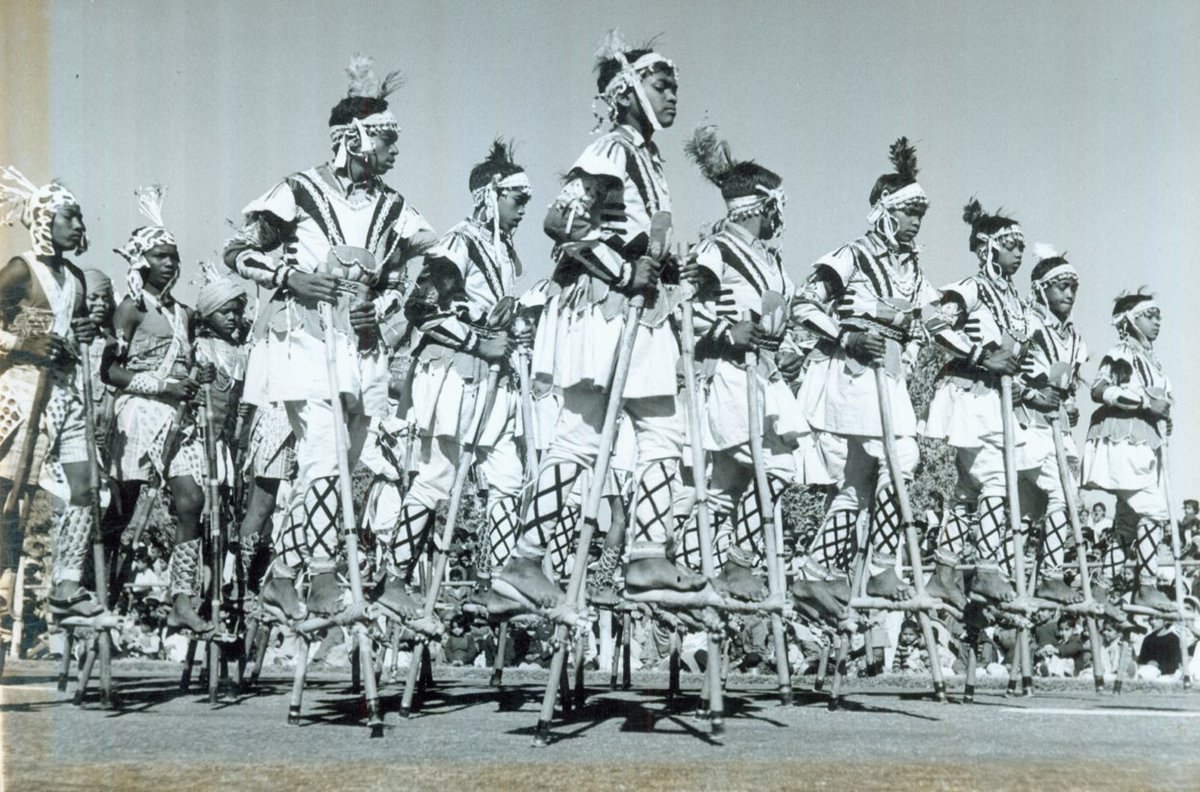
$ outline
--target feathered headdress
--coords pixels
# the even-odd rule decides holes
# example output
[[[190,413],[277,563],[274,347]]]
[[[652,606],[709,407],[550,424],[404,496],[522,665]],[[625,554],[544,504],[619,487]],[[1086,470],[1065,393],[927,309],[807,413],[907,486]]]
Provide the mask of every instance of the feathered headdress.
[[[356,53],[345,70],[348,81],[347,96],[336,105],[331,113],[329,122],[331,141],[335,154],[333,166],[340,169],[345,166],[351,155],[362,155],[374,151],[375,145],[373,136],[388,131],[399,133],[398,121],[388,108],[386,98],[403,84],[403,76],[399,70],[390,71],[382,80],[374,73],[372,57]]]
[[[697,128],[684,147],[686,155],[696,163],[704,177],[720,189],[727,206],[727,219],[735,221],[766,213],[770,209],[774,209],[779,222],[775,229],[776,234],[782,231],[782,209],[786,202],[786,193],[780,188],[781,180],[777,174],[751,160],[741,161],[734,160],[728,143],[719,136],[718,128],[714,125],[705,125]]]
[[[0,211],[3,215],[1,222],[11,226],[19,219],[29,230],[33,253],[37,256],[55,256],[52,234],[52,222],[56,213],[65,206],[79,206],[78,200],[64,185],[56,180],[39,188],[13,166],[4,166],[0,171]],[[80,253],[86,252],[88,246],[86,234],[83,234],[75,250]]]
[[[511,141],[506,143],[503,139],[496,137],[486,158],[472,170],[470,184],[476,184],[472,191],[473,211],[480,221],[491,226],[493,249],[498,257],[511,260],[518,276],[522,273],[519,260],[509,255],[508,245],[503,238],[499,220],[498,200],[505,191],[511,190],[531,196],[531,184],[527,174],[513,159]]]
[[[648,50],[631,63],[627,56],[633,49],[625,40],[619,29],[613,28],[606,33],[595,53],[597,69],[601,74],[611,69],[610,63],[616,63],[615,73],[602,85],[593,102],[593,113],[598,121],[592,132],[598,131],[606,122],[616,121],[618,107],[617,98],[631,89],[655,132],[661,130],[662,126],[651,106],[641,84],[643,78],[657,69],[666,68],[677,78],[678,71],[674,63],[653,49],[653,39],[643,49]]]
[[[868,223],[880,233],[892,248],[898,245],[895,236],[897,224],[891,213],[895,210],[917,207],[928,208],[929,201],[922,187],[916,180],[918,172],[916,150],[907,137],[903,136],[894,141],[889,148],[889,157],[894,169],[894,173],[880,177],[873,192],[877,192],[868,215]]]
[[[1003,274],[995,260],[997,251],[1000,246],[1014,240],[1020,244],[1024,244],[1023,230],[1016,221],[1003,215],[1002,209],[990,214],[985,212],[979,200],[973,196],[963,209],[963,221],[972,227],[969,248],[972,252],[978,252],[980,248],[986,246],[986,250],[981,259],[981,266],[987,275],[993,279],[1002,278]]]
[[[1051,245],[1044,243],[1035,243],[1032,247],[1032,252],[1035,263],[1031,271],[1031,283],[1033,300],[1044,305],[1046,302],[1045,291],[1048,286],[1060,281],[1072,281],[1077,283],[1079,279],[1077,270],[1066,258],[1065,253],[1061,253]]]
[[[135,191],[139,212],[150,221],[150,225],[140,227],[133,231],[130,237],[122,247],[114,248],[114,252],[122,256],[129,264],[126,277],[128,292],[131,299],[137,303],[141,300],[144,288],[144,270],[148,265],[144,258],[146,252],[159,245],[177,245],[176,239],[164,226],[162,208],[166,189],[161,185],[139,186]],[[163,291],[168,291],[175,281],[171,282]]]
[[[1131,334],[1139,336],[1134,321],[1138,316],[1152,310],[1160,310],[1152,294],[1146,292],[1144,286],[1132,293],[1123,291],[1115,300],[1112,315],[1112,323],[1122,339]]]

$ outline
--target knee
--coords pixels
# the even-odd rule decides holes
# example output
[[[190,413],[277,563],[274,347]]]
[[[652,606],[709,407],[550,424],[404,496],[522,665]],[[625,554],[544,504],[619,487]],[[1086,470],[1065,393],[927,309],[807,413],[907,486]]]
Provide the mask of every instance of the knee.
[[[202,490],[192,482],[175,487],[172,494],[178,514],[181,518],[198,516],[204,505],[204,496]]]

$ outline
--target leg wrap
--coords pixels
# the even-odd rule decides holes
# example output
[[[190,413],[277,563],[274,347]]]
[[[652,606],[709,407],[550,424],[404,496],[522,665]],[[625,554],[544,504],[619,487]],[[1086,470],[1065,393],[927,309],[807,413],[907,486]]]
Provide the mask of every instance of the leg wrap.
[[[941,530],[937,541],[939,551],[948,556],[958,558],[963,554],[969,537],[971,533],[970,516],[964,507],[958,506],[946,512]]]
[[[201,545],[201,540],[197,538],[175,544],[168,565],[169,590],[172,597],[181,594],[193,597],[199,590],[199,580]]]
[[[714,540],[714,562],[717,569],[724,567],[733,538],[732,533],[726,524],[729,515],[715,512],[712,517]]]
[[[599,588],[611,588],[614,584],[614,576],[621,559],[621,552],[618,548],[610,547],[604,547],[592,577],[593,584]]]
[[[340,503],[337,477],[314,479],[304,495],[303,506],[303,516],[306,546],[312,560],[329,561],[337,557],[340,541],[338,522]]]
[[[429,529],[433,522],[434,512],[425,506],[414,504],[405,504],[401,508],[390,551],[389,572],[407,580],[411,572],[414,560],[422,554],[428,539]]]
[[[299,500],[297,492],[293,491],[287,497],[280,513],[276,515],[278,519],[272,521],[272,575],[294,578],[297,570],[304,565],[308,557],[307,547],[305,541],[305,529],[302,504]]]
[[[676,527],[677,547],[676,560],[693,571],[700,571],[702,567],[701,542],[698,520],[693,517],[682,515],[676,515]]]
[[[1144,585],[1153,585],[1158,572],[1158,549],[1161,538],[1161,524],[1142,518],[1137,525],[1136,541],[1137,571],[1140,583]]]
[[[987,561],[1000,562],[1005,552],[1004,548],[1007,538],[1005,499],[996,495],[980,498],[978,510],[979,527],[978,548],[980,558]]]
[[[871,537],[873,553],[877,558],[896,559],[902,541],[903,529],[897,494],[894,486],[890,485],[877,493],[871,521]]]
[[[520,531],[518,510],[519,500],[517,496],[501,496],[493,495],[488,502],[488,517],[485,528],[486,536],[479,544],[477,571],[486,576],[503,565],[515,549]]]
[[[826,570],[839,570],[848,574],[856,549],[856,529],[859,513],[855,510],[839,510],[828,513],[809,547],[809,560]]]
[[[1115,535],[1110,534],[1103,554],[1101,558],[1100,573],[1107,581],[1112,582],[1120,580],[1123,576],[1127,561],[1127,554],[1124,547]]]
[[[257,590],[257,581],[251,582],[252,568],[259,549],[258,543],[254,539],[254,537],[244,537],[238,548],[238,558],[240,566],[242,585],[249,587],[253,590]]]
[[[555,574],[561,577],[568,575],[567,563],[577,543],[577,528],[580,509],[574,506],[567,506],[562,513],[561,528],[553,535],[548,549],[552,568]],[[588,548],[581,548],[580,552],[588,553]]]
[[[637,505],[634,517],[634,545],[653,546],[659,548],[665,547],[672,526],[673,504],[672,488],[676,473],[674,461],[663,461],[652,462],[644,471],[638,484]]]
[[[1044,534],[1041,545],[1042,549],[1041,570],[1043,574],[1061,576],[1065,562],[1067,541],[1071,533],[1069,518],[1065,510],[1060,510],[1048,514],[1044,522]]]
[[[755,488],[751,486],[744,492],[734,515],[733,534],[733,545],[743,553],[744,557],[761,558],[764,552],[763,521]],[[768,492],[766,501],[773,514],[779,499],[786,488],[788,483],[768,475]]]
[[[529,516],[523,527],[523,532],[517,543],[517,551],[527,558],[542,558],[553,536],[563,531],[561,525],[565,520],[568,501],[571,491],[582,470],[579,464],[564,462],[543,470],[539,477]]]
[[[55,514],[54,525],[52,582],[57,583],[61,581],[80,581],[90,542],[93,524],[91,507],[68,505],[61,514]]]

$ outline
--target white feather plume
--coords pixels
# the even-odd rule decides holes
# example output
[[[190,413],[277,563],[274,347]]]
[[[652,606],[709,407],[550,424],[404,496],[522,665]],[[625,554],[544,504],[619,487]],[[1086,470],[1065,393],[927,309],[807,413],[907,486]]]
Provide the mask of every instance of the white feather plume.
[[[135,191],[140,213],[149,220],[152,225],[165,228],[162,212],[162,208],[165,191],[163,185],[155,184],[146,186],[140,186]]]
[[[356,52],[345,71],[349,81],[348,96],[370,97],[383,99],[402,85],[403,81],[402,73],[397,70],[388,73],[382,81],[378,78],[373,69],[374,61],[372,57]]]
[[[0,222],[6,225],[13,225],[22,215],[28,202],[37,189],[19,170],[11,166],[0,167],[0,178],[9,183],[0,184],[0,211],[2,215]]]
[[[598,63],[610,60],[629,51],[630,47],[624,38],[619,28],[613,28],[608,31],[595,52],[595,58]]]
[[[1038,262],[1053,258],[1061,257],[1061,254],[1055,249],[1053,245],[1039,242],[1032,245],[1032,254],[1036,262]]]

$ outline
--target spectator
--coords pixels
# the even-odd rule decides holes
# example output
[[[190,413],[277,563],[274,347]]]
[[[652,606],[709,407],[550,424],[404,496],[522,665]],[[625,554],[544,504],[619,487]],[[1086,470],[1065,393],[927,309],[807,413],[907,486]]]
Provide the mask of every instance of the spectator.
[[[1070,617],[1064,616],[1057,623],[1056,635],[1052,641],[1039,645],[1036,654],[1038,661],[1037,667],[1041,676],[1076,677],[1088,664],[1089,659],[1085,646]]]
[[[928,669],[927,658],[922,647],[918,626],[914,621],[905,621],[901,626],[891,671],[898,673],[925,673]]]
[[[1094,536],[1098,539],[1108,532],[1112,527],[1112,521],[1107,516],[1107,510],[1104,502],[1096,502],[1091,509],[1091,527]]]
[[[1200,519],[1197,514],[1200,508],[1196,499],[1186,499],[1183,503],[1184,514],[1179,522],[1180,540],[1183,548],[1182,557],[1186,559],[1195,559],[1200,558]]]
[[[442,641],[443,654],[447,663],[452,666],[472,666],[480,650],[475,638],[466,631],[467,625],[461,617],[451,622],[449,634]]]
[[[1179,671],[1181,664],[1180,641],[1175,632],[1169,629],[1165,619],[1154,615],[1150,619],[1151,630],[1144,638],[1137,657],[1138,669],[1138,678],[1152,680],[1174,675]]]

